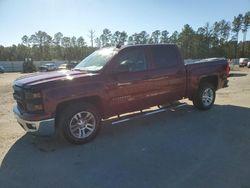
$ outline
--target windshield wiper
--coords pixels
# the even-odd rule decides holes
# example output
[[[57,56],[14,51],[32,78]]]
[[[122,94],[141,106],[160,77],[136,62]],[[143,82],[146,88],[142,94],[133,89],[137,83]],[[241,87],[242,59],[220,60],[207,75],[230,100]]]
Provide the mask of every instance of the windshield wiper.
[[[71,70],[75,70],[80,71],[83,69],[78,68],[74,68]]]
[[[99,71],[90,70],[79,68],[75,68],[72,70],[82,71],[90,73],[97,73]]]

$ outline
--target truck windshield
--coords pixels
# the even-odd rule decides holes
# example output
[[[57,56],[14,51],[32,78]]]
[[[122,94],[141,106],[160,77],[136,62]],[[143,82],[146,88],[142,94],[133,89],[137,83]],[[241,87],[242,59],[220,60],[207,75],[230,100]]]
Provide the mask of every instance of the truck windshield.
[[[74,69],[75,70],[81,70],[93,72],[97,72],[102,69],[107,62],[117,53],[115,50],[115,48],[105,48],[98,50],[94,52],[80,62]]]

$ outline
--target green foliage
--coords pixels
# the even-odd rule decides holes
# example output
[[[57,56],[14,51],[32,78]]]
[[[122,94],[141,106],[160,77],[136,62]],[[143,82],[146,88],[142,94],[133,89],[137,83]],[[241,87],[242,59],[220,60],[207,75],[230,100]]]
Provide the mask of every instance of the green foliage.
[[[165,30],[161,32],[160,41],[160,43],[169,43],[169,41],[170,41],[168,36],[169,32],[166,30]]]
[[[126,32],[125,31],[121,32],[120,31],[116,31],[112,36],[111,45],[114,46],[115,46],[119,44],[120,45],[124,45],[127,40],[128,36]]]
[[[176,31],[172,32],[174,33],[169,37],[169,42],[174,44],[178,44],[177,43],[179,37],[179,33]]]
[[[112,35],[110,30],[106,28],[106,29],[103,30],[103,33],[100,37],[102,47],[110,47],[111,45],[111,39]]]
[[[77,61],[81,60],[85,57],[91,53],[96,50],[96,48],[88,47],[83,37],[76,38],[75,36],[71,37],[64,36],[61,32],[56,33],[53,38],[45,32],[39,31],[29,37],[25,34],[22,38],[22,44],[17,45],[19,46],[14,45],[10,47],[6,47],[0,46],[0,60],[17,60],[22,61],[28,57],[34,60],[50,60],[55,59],[60,60]]]
[[[243,34],[247,34],[245,33],[247,32],[249,27],[250,27],[250,11],[246,12],[248,13],[245,13],[244,17],[242,18],[242,22],[243,26],[242,24],[242,30]],[[245,35],[244,37],[246,37]],[[243,40],[244,42],[244,39]]]
[[[193,56],[193,51],[195,39],[195,32],[187,23],[182,30],[183,31],[179,34],[178,43],[179,45],[183,55],[187,58],[192,58]]]
[[[160,38],[161,34],[160,30],[155,30],[157,31],[152,32],[151,36],[149,40],[149,43],[152,44],[156,44],[160,43]]]
[[[236,17],[235,15],[233,22],[232,23],[233,28],[232,26],[232,32],[236,34],[233,36],[233,40],[239,41],[238,40],[238,35],[242,27],[242,21],[243,17],[242,14],[240,14]]]

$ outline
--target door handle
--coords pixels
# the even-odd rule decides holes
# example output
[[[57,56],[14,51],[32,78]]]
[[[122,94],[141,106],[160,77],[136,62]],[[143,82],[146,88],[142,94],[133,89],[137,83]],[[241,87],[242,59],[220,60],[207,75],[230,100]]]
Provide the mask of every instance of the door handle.
[[[131,82],[126,82],[122,83],[117,83],[117,86],[124,86],[131,85]]]
[[[145,76],[145,80],[156,81],[163,80],[168,78],[168,76],[162,77],[154,77],[156,78],[147,76],[146,78]]]

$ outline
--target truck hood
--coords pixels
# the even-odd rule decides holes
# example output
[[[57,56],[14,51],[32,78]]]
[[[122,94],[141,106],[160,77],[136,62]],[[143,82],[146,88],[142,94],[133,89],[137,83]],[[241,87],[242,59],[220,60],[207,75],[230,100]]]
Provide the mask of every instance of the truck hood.
[[[55,81],[66,80],[73,80],[77,78],[84,77],[92,76],[96,74],[97,73],[89,73],[84,71],[80,71],[72,70],[74,71],[66,70],[60,70],[62,71],[57,71],[41,73],[36,73],[23,76],[15,80],[14,84],[17,86],[25,88],[28,88],[35,85],[51,82]]]

